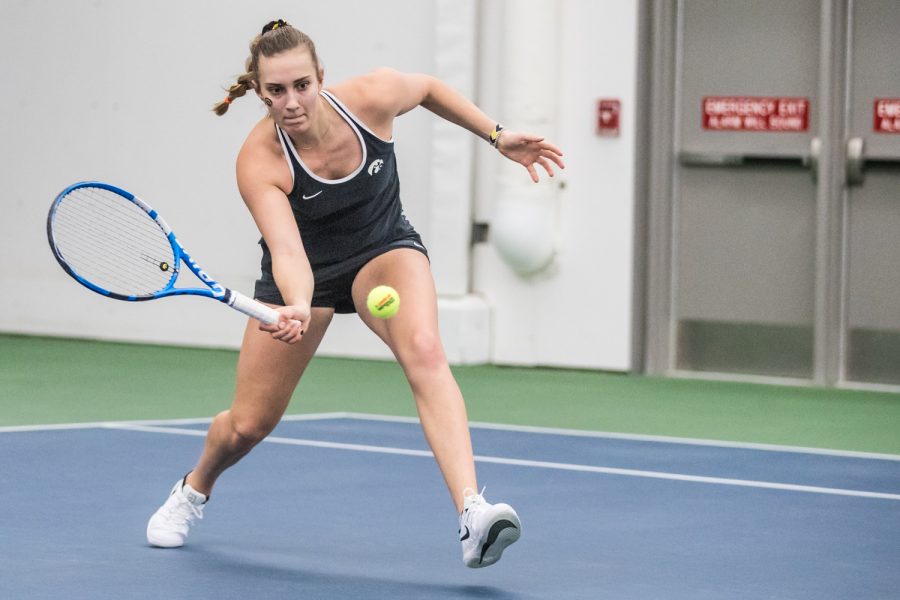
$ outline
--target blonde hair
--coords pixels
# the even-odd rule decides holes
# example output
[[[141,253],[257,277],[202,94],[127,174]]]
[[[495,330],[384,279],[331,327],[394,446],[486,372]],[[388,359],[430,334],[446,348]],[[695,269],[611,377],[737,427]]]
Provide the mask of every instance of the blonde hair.
[[[305,34],[284,21],[280,20],[270,22],[265,26],[260,34],[254,37],[249,46],[250,54],[245,63],[245,73],[237,77],[236,82],[228,90],[228,94],[225,99],[214,105],[212,110],[218,115],[224,115],[234,99],[244,96],[259,78],[258,67],[260,55],[267,57],[302,46],[308,50],[317,73],[320,71],[319,61],[313,41]]]

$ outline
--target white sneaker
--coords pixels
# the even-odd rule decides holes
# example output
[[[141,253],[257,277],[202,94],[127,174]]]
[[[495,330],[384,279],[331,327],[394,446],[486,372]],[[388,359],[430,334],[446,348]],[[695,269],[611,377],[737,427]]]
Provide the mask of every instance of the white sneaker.
[[[493,505],[485,501],[482,494],[475,494],[473,490],[467,489],[464,493],[471,491],[471,495],[465,496],[464,509],[459,518],[459,537],[462,547],[463,559],[467,567],[479,568],[491,565],[499,560],[505,548],[519,539],[521,532],[521,523],[514,509],[507,504],[499,504]]]
[[[170,548],[181,547],[184,543],[194,519],[203,519],[203,508],[208,499],[206,495],[199,493],[186,483],[186,477],[175,484],[167,500],[154,514],[149,520],[147,528],[147,539],[150,544],[157,547]]]

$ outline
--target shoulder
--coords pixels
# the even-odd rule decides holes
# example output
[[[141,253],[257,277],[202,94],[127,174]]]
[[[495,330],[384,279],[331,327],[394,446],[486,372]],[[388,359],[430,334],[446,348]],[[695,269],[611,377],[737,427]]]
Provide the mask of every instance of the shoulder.
[[[252,154],[269,152],[275,150],[280,144],[273,119],[269,117],[265,117],[255,124],[247,136],[241,148],[241,154],[248,153]]]
[[[349,79],[327,88],[361,118],[374,117],[380,120],[398,116],[410,110],[421,103],[427,93],[429,76],[415,73],[406,73],[391,68],[381,67],[363,75]]]
[[[327,88],[336,94],[346,97],[348,101],[355,101],[359,103],[374,103],[393,87],[404,79],[405,74],[397,70],[385,67],[380,67],[365,74],[348,79]]]
[[[273,120],[267,116],[257,123],[248,135],[244,142],[238,155],[236,166],[238,184],[241,189],[250,189],[258,187],[275,185],[287,194],[292,186],[292,179],[290,170],[285,160],[283,150]]]

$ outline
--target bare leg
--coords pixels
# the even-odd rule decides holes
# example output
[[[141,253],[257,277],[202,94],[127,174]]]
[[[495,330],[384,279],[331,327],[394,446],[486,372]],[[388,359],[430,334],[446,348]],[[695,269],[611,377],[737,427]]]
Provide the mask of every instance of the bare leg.
[[[272,339],[269,333],[259,330],[256,321],[250,319],[245,331],[238,363],[235,397],[231,408],[217,415],[209,428],[203,453],[193,471],[188,475],[187,483],[198,492],[209,495],[218,477],[228,468],[236,463],[273,430],[286,410],[299,379],[312,358],[333,316],[333,309],[314,308],[309,328],[298,343],[291,345]]]
[[[402,367],[411,387],[425,436],[432,450],[458,512],[463,510],[463,492],[467,487],[477,491],[477,485],[472,446],[464,400],[448,364],[439,335],[436,294],[428,260],[422,253],[411,249],[397,249],[376,257],[361,270],[353,284],[353,299],[361,318],[391,349]],[[385,320],[374,318],[365,307],[368,291],[380,284],[390,285],[399,292],[402,307],[393,318]]]

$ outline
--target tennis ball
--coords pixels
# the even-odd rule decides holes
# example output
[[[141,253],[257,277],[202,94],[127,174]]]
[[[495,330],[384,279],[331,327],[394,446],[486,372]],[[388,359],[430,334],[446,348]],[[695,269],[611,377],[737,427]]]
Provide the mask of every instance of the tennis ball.
[[[370,312],[374,317],[385,319],[392,317],[397,313],[400,303],[400,299],[396,290],[390,286],[380,285],[371,290],[367,298],[367,305]]]

